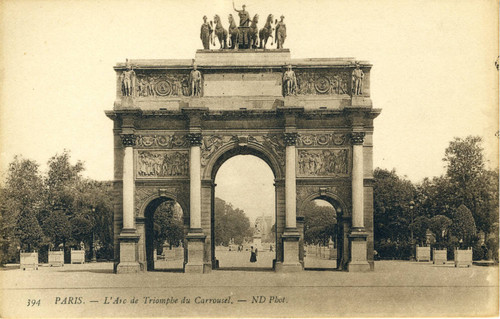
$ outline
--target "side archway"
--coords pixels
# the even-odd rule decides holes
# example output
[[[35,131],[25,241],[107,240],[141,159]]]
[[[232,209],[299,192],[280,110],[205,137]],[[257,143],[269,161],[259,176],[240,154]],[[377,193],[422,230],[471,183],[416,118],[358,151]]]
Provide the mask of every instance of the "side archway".
[[[186,256],[184,238],[189,226],[189,217],[186,218],[186,206],[177,201],[173,194],[162,194],[153,196],[144,202],[140,210],[142,216],[138,219],[143,222],[140,232],[140,243],[139,256],[145,269],[148,271],[158,270],[160,268],[163,270],[182,270],[184,266],[185,254]],[[155,255],[155,251],[162,250],[164,246],[163,239],[168,238],[170,248],[175,247],[174,251],[165,251],[160,256],[162,260],[158,260],[158,255]],[[163,234],[162,243],[155,243],[155,231]],[[165,210],[168,206],[170,213],[165,214]],[[164,262],[160,267],[156,267],[160,262]],[[158,213],[164,218],[158,218]],[[165,233],[165,227],[169,228]],[[180,247],[176,246],[181,243]],[[163,209],[160,213],[160,209]]]
[[[346,269],[349,258],[349,241],[348,234],[350,233],[351,217],[350,209],[340,197],[330,192],[319,192],[308,195],[300,204],[298,214],[302,224],[299,230],[301,233],[301,238],[304,240],[308,215],[305,211],[310,203],[319,200],[324,201],[330,204],[334,211],[336,220],[335,233],[333,247],[319,248],[320,252],[319,252],[317,247],[306,246],[305,243],[300,247],[300,254],[299,254],[304,262],[304,256],[316,257],[336,260],[335,268],[338,270],[342,270]],[[324,268],[320,266],[312,268]],[[326,251],[324,253],[322,249]]]

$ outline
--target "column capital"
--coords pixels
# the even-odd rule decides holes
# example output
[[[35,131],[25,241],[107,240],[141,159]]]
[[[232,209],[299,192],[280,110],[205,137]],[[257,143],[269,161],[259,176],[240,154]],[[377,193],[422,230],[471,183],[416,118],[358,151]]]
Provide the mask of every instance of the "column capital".
[[[201,146],[202,142],[202,134],[200,133],[188,133],[186,136],[186,137],[189,142],[191,146]]]
[[[290,132],[292,133],[284,133],[284,141],[286,146],[294,146],[296,145],[296,141],[298,137],[299,134],[294,132]]]
[[[351,135],[351,140],[352,144],[357,145],[362,145],[364,141],[365,133],[366,132],[352,132]]]
[[[124,147],[132,147],[136,145],[136,140],[137,136],[134,134],[120,134],[122,141]]]

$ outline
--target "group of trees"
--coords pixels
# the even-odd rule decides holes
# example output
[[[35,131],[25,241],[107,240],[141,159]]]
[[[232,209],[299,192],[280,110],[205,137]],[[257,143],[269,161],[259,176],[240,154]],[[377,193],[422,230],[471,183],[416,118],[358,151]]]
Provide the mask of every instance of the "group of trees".
[[[215,210],[214,212],[215,222],[214,226],[215,236],[214,235],[215,245],[222,245],[227,246],[233,238],[235,244],[240,245],[246,240],[250,240],[253,235],[253,229],[251,228],[249,220],[242,209],[235,208],[230,204],[219,198],[215,198]]]
[[[43,175],[36,162],[16,156],[9,166],[4,185],[0,189],[0,264],[15,260],[19,250],[31,251],[38,250],[44,255],[48,249],[67,248],[79,245],[83,242],[90,254],[96,250],[99,258],[112,258],[113,226],[112,210],[113,200],[112,186],[110,182],[101,182],[82,177],[83,163],[78,162],[74,165],[70,163],[70,154],[66,151],[61,154],[57,154],[48,160],[48,171]]]
[[[153,242],[158,254],[162,254],[164,244],[168,242],[169,249],[180,246],[184,238],[184,229],[182,209],[174,200],[169,200],[160,204],[155,210],[153,218]]]
[[[410,258],[415,244],[424,245],[430,243],[438,248],[467,247],[474,247],[474,258],[498,258],[499,172],[486,169],[480,137],[469,136],[465,138],[455,138],[446,149],[443,160],[446,165],[446,173],[440,177],[428,178],[416,184],[400,176],[393,170],[374,169],[374,231],[375,247],[380,257]],[[97,181],[82,177],[83,165],[80,161],[72,165],[67,151],[49,158],[47,171],[42,175],[38,164],[31,160],[17,157],[10,163],[4,183],[0,188],[0,264],[15,260],[20,250],[44,250],[79,246],[83,241],[90,256],[97,250],[97,258],[113,259],[113,192],[111,183]],[[235,244],[240,244],[253,236],[253,229],[243,211],[216,197],[215,202],[215,245],[228,245],[233,238]],[[326,245],[331,238],[335,238],[337,230],[336,212],[333,207],[320,206],[312,201],[305,209],[304,239],[306,243]],[[172,247],[180,245],[184,237],[184,225],[174,201],[166,201],[155,210],[154,223],[154,242],[159,251],[166,240]]]
[[[320,206],[314,201],[312,201],[307,203],[303,209],[304,213],[304,242],[307,244],[313,244],[328,245],[330,240],[335,239],[337,234],[337,223],[336,212],[333,206]]]
[[[446,166],[446,173],[442,176],[424,179],[421,183],[415,184],[397,175],[394,170],[374,169],[374,216],[375,248],[381,257],[410,258],[415,244],[424,245],[430,243],[437,248],[448,248],[451,254],[454,247],[474,247],[474,259],[491,258],[498,258],[498,221],[499,215],[498,202],[499,190],[498,171],[486,170],[480,137],[469,136],[465,138],[455,138],[446,149],[443,160]],[[485,241],[480,240],[481,235]]]

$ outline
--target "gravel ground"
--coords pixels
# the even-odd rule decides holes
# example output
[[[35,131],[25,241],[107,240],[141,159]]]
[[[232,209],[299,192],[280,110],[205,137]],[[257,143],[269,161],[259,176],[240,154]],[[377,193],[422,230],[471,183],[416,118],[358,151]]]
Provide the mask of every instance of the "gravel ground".
[[[445,265],[437,265],[404,261],[377,261],[375,265],[375,272],[355,273],[332,271],[305,271],[298,273],[277,273],[270,271],[227,271],[219,270],[206,274],[189,274],[170,272],[154,272],[116,275],[112,273],[112,263],[100,263],[54,267],[41,266],[38,270],[21,270],[15,265],[10,265],[0,271],[0,317],[241,317],[366,317],[485,316],[498,315],[498,266],[488,267],[455,268],[451,262]],[[241,253],[241,262],[246,261],[247,254]]]

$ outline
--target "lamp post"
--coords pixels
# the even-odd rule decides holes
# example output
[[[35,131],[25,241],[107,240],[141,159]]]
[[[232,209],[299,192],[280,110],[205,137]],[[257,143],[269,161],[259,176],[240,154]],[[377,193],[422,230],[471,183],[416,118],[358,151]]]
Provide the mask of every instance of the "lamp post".
[[[415,260],[415,252],[416,246],[414,240],[413,227],[410,227],[410,231],[411,249],[411,259],[412,261]],[[414,221],[414,205],[415,205],[414,201],[410,201],[409,206],[410,212],[411,224],[409,225],[412,225]],[[415,250],[414,248],[415,246]]]
[[[96,253],[95,236],[95,209],[96,208],[92,207],[92,215],[94,220],[94,224],[92,230],[92,255],[91,262],[97,262],[96,257]]]

